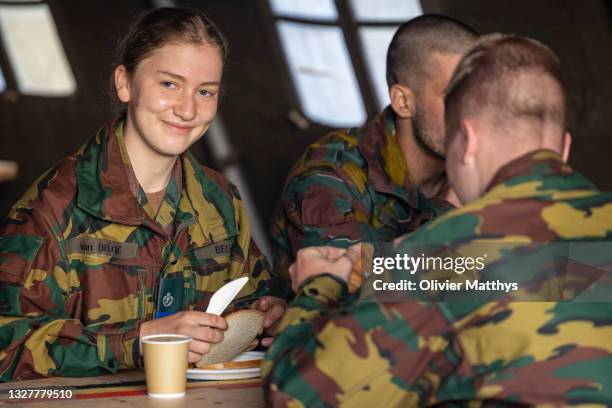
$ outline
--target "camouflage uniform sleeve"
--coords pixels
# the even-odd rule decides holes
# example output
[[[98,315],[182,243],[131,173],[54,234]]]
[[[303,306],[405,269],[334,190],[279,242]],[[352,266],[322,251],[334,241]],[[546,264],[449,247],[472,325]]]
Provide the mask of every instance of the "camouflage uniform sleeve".
[[[303,395],[294,395],[295,391],[308,389],[297,384],[292,387],[296,389],[293,394],[284,388],[290,383],[285,383],[285,377],[291,370],[291,376],[295,376],[292,383],[301,376],[294,368],[295,361],[293,356],[302,355],[305,350],[312,349],[312,341],[317,337],[317,322],[326,315],[329,310],[336,309],[347,301],[348,289],[346,283],[334,275],[325,274],[309,278],[304,282],[283,316],[274,341],[265,357],[262,367],[262,374],[264,381],[264,392],[266,401],[275,406],[290,405],[290,402],[301,402],[303,406],[323,405],[321,400],[313,399],[319,390],[309,390],[309,400]]]
[[[366,175],[355,166],[339,169],[324,165],[312,167],[306,172],[290,179],[281,196],[271,227],[275,273],[288,280],[288,268],[293,261],[298,250],[304,247],[328,245],[346,248],[362,240],[376,241],[377,233],[369,224],[367,214],[368,199],[366,189]]]
[[[270,265],[266,257],[259,249],[251,236],[250,224],[247,212],[244,204],[235,186],[232,186],[233,194],[233,203],[238,230],[238,234],[231,250],[229,275],[230,279],[236,279],[244,276],[248,276],[249,280],[247,284],[240,293],[240,297],[234,302],[232,308],[236,308],[247,307],[250,303],[256,299],[266,295],[271,296],[284,297],[287,291],[288,284],[283,284],[276,276],[272,274]]]
[[[65,259],[61,241],[57,238],[60,233],[40,212],[16,207],[0,232],[0,351],[0,381],[6,381],[51,376],[94,376],[136,366],[138,352],[138,325],[130,327],[124,326],[115,330],[98,333],[85,327],[79,319],[80,309],[78,300],[82,294],[77,271],[69,269]]]
[[[358,302],[348,296],[346,284],[334,276],[326,274],[305,281],[281,322],[280,330],[266,356],[262,367],[264,379],[264,394],[267,402],[274,406],[418,406],[428,401],[435,392],[437,378],[441,378],[451,366],[442,351],[453,354],[444,348],[447,343],[443,334],[451,330],[451,326],[438,309],[431,304]]]

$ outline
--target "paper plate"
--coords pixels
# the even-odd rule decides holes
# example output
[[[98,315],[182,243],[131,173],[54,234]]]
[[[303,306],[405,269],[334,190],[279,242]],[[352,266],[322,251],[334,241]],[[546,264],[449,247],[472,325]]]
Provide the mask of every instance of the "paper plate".
[[[242,379],[255,378],[260,376],[261,372],[261,367],[252,367],[248,368],[211,369],[200,369],[196,368],[187,370],[187,378],[201,380],[221,380]],[[260,351],[249,351],[241,354],[232,360],[232,362],[237,362],[255,360],[262,360],[265,353]]]

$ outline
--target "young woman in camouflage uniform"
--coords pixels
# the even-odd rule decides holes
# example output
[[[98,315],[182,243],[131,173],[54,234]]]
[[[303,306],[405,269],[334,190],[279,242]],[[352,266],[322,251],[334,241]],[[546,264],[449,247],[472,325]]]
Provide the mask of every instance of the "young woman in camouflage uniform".
[[[199,165],[187,149],[206,132],[217,111],[226,47],[222,34],[206,16],[195,10],[159,8],[140,15],[118,46],[118,60],[111,82],[123,113],[105,126],[76,153],[68,157],[38,179],[14,207],[0,231],[0,379],[4,381],[45,376],[91,376],[139,366],[139,336],[155,333],[178,333],[192,336],[189,359],[193,363],[209,350],[210,343],[222,341],[225,319],[204,312],[212,294],[228,281],[245,275],[250,278],[234,307],[251,306],[267,312],[266,327],[272,326],[284,310],[284,301],[270,295],[272,279],[267,262],[251,239],[247,215],[237,189],[219,173]]]

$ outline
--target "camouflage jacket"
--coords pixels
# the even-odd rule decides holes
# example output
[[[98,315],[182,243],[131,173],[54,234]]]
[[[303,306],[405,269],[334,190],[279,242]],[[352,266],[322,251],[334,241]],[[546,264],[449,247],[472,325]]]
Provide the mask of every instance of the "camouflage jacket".
[[[443,199],[427,199],[412,182],[410,170],[398,143],[395,130],[395,114],[389,106],[380,116],[362,128],[333,132],[308,147],[289,174],[272,222],[271,233],[273,241],[274,269],[279,275],[287,275],[287,269],[294,260],[296,252],[302,247],[325,245],[346,247],[361,241],[388,241],[414,230],[431,218],[453,207]]]
[[[280,329],[263,365],[266,399],[276,406],[402,406],[511,406],[592,404],[598,406],[612,406],[612,302],[457,302],[427,303],[409,299],[403,302],[355,301],[347,292],[347,285],[332,275],[324,274],[305,281],[281,323]],[[563,163],[555,153],[541,149],[506,165],[498,172],[484,196],[431,222],[402,241],[403,246],[413,242],[473,242],[484,237],[502,239],[512,236],[540,242],[575,240],[612,241],[612,193],[599,193],[590,182]]]
[[[138,332],[141,321],[154,318],[159,283],[162,278],[178,284],[178,310],[205,310],[211,295],[226,282],[241,276],[251,276],[249,282],[240,295],[243,302],[268,292],[272,280],[268,264],[251,239],[246,212],[237,190],[221,174],[199,165],[188,151],[178,160],[158,213],[153,215],[145,194],[136,181],[122,138],[122,127],[110,123],[75,154],[66,158],[36,181],[11,211],[0,232],[0,380],[24,379],[42,376],[92,376],[137,366],[139,362]]]

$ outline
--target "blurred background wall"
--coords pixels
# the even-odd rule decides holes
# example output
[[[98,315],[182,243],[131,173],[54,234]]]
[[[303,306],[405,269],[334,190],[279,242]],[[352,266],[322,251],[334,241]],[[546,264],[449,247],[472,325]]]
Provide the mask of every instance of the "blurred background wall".
[[[184,1],[93,0],[0,1],[0,159],[17,162],[20,173],[12,180],[0,182],[0,216],[4,217],[12,205],[41,173],[78,147],[111,117],[107,91],[115,43],[135,13],[154,6],[173,5],[201,8],[218,24],[229,40],[230,52],[224,75],[225,86],[217,123],[192,149],[202,162],[229,175],[239,186],[249,203],[252,216],[259,220],[257,239],[265,250],[268,223],[289,169],[307,145],[334,128],[357,126],[377,114],[384,105],[384,51],[394,28],[410,16],[425,12],[442,13],[461,20],[483,33],[498,31],[530,36],[547,44],[560,56],[569,93],[569,125],[574,141],[570,164],[593,180],[600,189],[612,189],[611,138],[612,105],[607,102],[612,98],[612,8],[607,0],[548,0],[544,1],[522,0],[432,0],[412,1],[384,0],[215,0]],[[64,73],[52,72],[57,66],[38,55],[34,30],[28,29],[45,13],[49,14],[67,62]],[[23,84],[25,74],[16,61],[37,65],[44,72],[69,78],[67,87],[58,90],[48,84]],[[19,12],[27,7],[38,8],[38,15],[20,22]],[[25,55],[19,60],[16,49]]]

